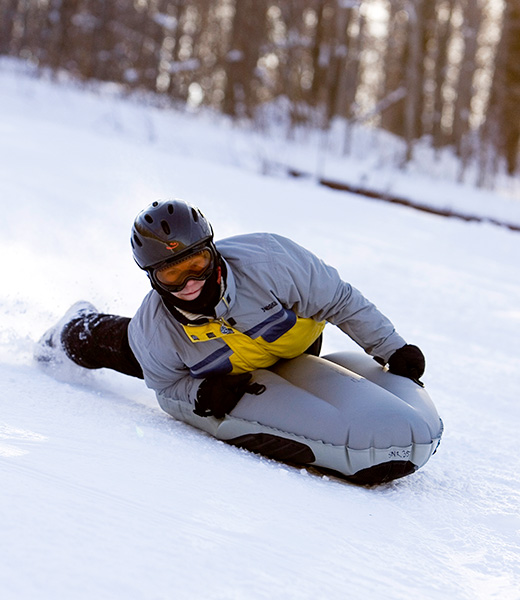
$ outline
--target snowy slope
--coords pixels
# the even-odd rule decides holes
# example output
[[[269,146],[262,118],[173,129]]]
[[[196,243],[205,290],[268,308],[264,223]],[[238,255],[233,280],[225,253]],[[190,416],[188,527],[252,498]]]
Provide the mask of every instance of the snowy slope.
[[[249,140],[207,119],[179,115],[115,98],[112,93],[90,93],[31,79],[4,62],[0,66],[0,281],[0,508],[1,514],[0,585],[2,600],[62,599],[209,599],[214,600],[307,599],[419,599],[516,600],[520,598],[520,460],[516,451],[520,418],[520,235],[494,226],[450,220],[321,188],[308,181],[259,176]],[[364,489],[257,457],[219,442],[166,416],[143,384],[115,373],[72,371],[62,383],[37,370],[31,359],[33,342],[78,298],[90,299],[101,310],[132,316],[147,290],[147,281],[132,261],[128,239],[132,217],[151,200],[170,196],[181,196],[202,207],[220,237],[245,231],[270,230],[289,236],[321,255],[390,316],[404,337],[422,347],[429,361],[425,381],[447,428],[439,451],[418,474],[375,489]],[[353,343],[336,329],[326,329],[325,352],[353,348]],[[516,219],[518,204],[497,198],[488,211]],[[460,188],[466,206],[472,204],[472,190]],[[425,185],[416,183],[413,192],[422,199]]]

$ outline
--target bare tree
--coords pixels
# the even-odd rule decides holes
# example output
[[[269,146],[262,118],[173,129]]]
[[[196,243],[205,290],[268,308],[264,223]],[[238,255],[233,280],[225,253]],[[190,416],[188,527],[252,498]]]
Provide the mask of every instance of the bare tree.
[[[381,90],[381,99],[392,97],[396,100],[381,107],[381,127],[400,136],[404,136],[404,100],[408,89],[406,83],[404,66],[408,52],[407,48],[408,40],[408,16],[404,8],[404,1],[396,0],[388,4],[389,13],[387,35],[387,44],[384,57],[384,80]]]
[[[266,0],[236,0],[230,48],[224,59],[226,66],[226,83],[223,109],[225,113],[233,116],[252,117],[255,101],[255,89],[257,77],[255,72],[265,38],[265,28],[267,4]]]
[[[492,178],[498,172],[501,161],[505,162],[506,169],[509,174],[513,174],[517,169],[520,134],[520,121],[518,109],[520,105],[520,0],[509,0],[506,4],[501,38],[499,44],[495,61],[495,69],[485,121],[481,129],[480,172],[479,184],[489,186]]]
[[[457,0],[444,0],[438,4],[437,13],[435,43],[435,48],[433,53],[434,69],[433,75],[434,87],[432,109],[431,131],[433,147],[438,149],[447,144],[447,136],[443,128],[443,117],[445,106],[445,97],[444,92],[448,69],[450,62],[449,51],[453,33],[452,20],[454,8]]]
[[[482,13],[479,4],[473,0],[465,1],[464,12],[464,22],[462,28],[462,33],[464,48],[459,68],[459,75],[456,90],[457,95],[454,106],[453,129],[452,137],[458,154],[465,164],[470,160],[470,148],[465,143],[470,126],[471,101],[474,94],[473,81],[475,72],[477,68],[477,42]]]
[[[329,100],[329,114],[342,117],[347,119],[352,117],[352,109],[358,84],[359,64],[359,52],[357,46],[362,36],[362,28],[359,35],[355,37],[349,34],[349,29],[356,16],[356,5],[338,1],[335,18],[335,26],[334,45],[331,52],[330,86],[331,88]]]
[[[14,31],[13,31],[18,12],[17,8],[18,0],[3,0],[0,4],[0,54],[6,55],[11,53],[11,49],[14,36]]]

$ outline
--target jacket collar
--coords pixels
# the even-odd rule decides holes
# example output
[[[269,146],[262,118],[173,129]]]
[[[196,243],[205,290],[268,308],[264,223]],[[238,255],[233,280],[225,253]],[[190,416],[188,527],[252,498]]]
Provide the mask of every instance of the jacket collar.
[[[234,305],[236,297],[236,282],[235,277],[229,264],[223,257],[222,260],[225,264],[226,268],[226,278],[224,292],[220,300],[215,307],[216,318],[225,318]]]

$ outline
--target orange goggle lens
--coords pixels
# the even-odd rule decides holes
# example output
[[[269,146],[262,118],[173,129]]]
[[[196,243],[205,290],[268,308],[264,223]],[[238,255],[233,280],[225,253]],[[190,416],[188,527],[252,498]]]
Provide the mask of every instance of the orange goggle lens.
[[[198,280],[205,279],[209,276],[212,270],[213,262],[213,255],[207,248],[200,251],[176,262],[170,263],[163,267],[156,270],[154,274],[157,281],[160,285],[171,291],[180,291],[186,284],[189,279],[194,279]]]

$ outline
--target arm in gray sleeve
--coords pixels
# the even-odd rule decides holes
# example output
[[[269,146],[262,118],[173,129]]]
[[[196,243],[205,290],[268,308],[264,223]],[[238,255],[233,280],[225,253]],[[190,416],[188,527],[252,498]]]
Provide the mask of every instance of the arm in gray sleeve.
[[[346,282],[342,281],[336,269],[328,265],[309,251],[288,239],[277,236],[272,236],[272,247],[277,277],[277,287],[281,292],[280,301],[292,309],[300,316],[329,322],[337,326],[348,335],[370,355],[380,357],[386,362],[395,350],[403,346],[406,342],[396,331],[390,320],[383,314],[355,288]]]
[[[198,389],[202,380],[196,379],[192,377],[187,367],[180,359],[172,342],[171,331],[167,326],[160,300],[154,296],[154,292],[150,292],[137,312],[130,322],[128,332],[130,346],[142,368],[146,385],[155,391],[158,397],[168,397],[186,401],[194,405]]]
[[[162,407],[161,398],[173,398],[179,400],[187,401],[194,407],[198,389],[203,379],[195,379],[190,373],[188,368],[181,362],[172,356],[166,362],[164,356],[156,360],[150,353],[146,361],[147,365],[143,370],[145,382],[147,386],[155,391]]]

